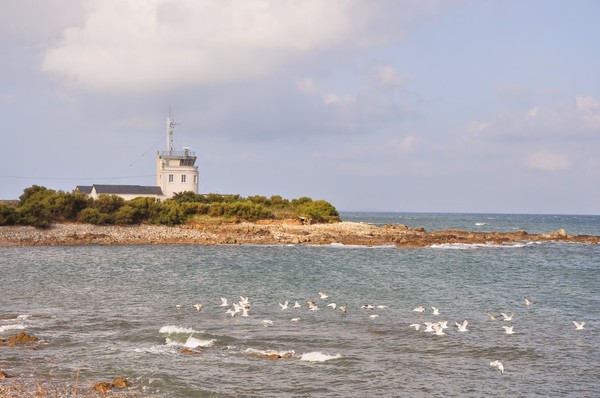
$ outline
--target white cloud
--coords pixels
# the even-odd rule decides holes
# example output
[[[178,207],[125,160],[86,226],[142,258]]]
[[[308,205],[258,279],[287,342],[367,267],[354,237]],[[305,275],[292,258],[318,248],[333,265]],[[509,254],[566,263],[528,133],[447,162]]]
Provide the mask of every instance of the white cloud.
[[[376,81],[381,85],[400,86],[404,84],[406,80],[406,77],[402,76],[398,73],[397,69],[389,65],[379,66],[380,67],[375,68],[374,73]]]
[[[128,0],[93,0],[84,26],[65,29],[61,41],[47,50],[43,63],[43,70],[64,77],[68,81],[86,89],[101,91],[148,91],[186,84],[212,84],[265,73],[272,68],[295,57],[347,41],[362,33],[368,14],[364,3],[357,1],[333,2],[317,0],[294,1],[290,0],[240,0],[222,1],[200,0],[154,0],[150,1]]]
[[[525,165],[530,168],[536,170],[548,172],[561,171],[570,168],[570,162],[567,156],[545,149],[537,151],[526,156],[524,160]]]
[[[507,137],[526,137],[530,138],[544,136],[571,137],[575,135],[587,135],[600,133],[600,102],[591,96],[577,96],[565,99],[549,106],[537,105],[523,111],[499,114],[490,120],[484,121],[471,120],[466,126],[466,130],[473,135],[496,137],[500,136]]]

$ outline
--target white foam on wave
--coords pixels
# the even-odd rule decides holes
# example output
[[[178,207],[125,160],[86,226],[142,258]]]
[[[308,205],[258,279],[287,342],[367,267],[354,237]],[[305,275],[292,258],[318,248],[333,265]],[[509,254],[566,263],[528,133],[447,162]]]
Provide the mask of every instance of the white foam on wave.
[[[21,324],[10,324],[8,325],[0,326],[0,333],[11,330],[20,330],[25,329],[25,326]]]
[[[484,226],[488,224],[484,222],[483,222],[477,222],[473,225],[478,226]]]
[[[455,243],[435,244],[428,246],[431,248],[438,249],[461,250],[472,250],[482,248],[520,248],[530,246],[536,244],[540,244],[540,242],[518,242],[508,243],[496,244],[492,242],[481,244],[473,244]]]
[[[204,348],[213,346],[216,341],[215,339],[203,339],[195,338],[190,336],[186,341],[184,344],[185,349],[186,348],[193,349],[198,347],[202,347]]]
[[[294,350],[283,351],[269,350],[259,350],[251,348],[246,348],[245,353],[253,355],[265,356],[268,355],[278,355],[282,357],[291,357],[295,354]]]
[[[366,249],[387,248],[395,248],[395,246],[393,245],[377,245],[373,246],[359,245],[347,245],[342,243],[336,242],[334,242],[329,244],[330,247],[341,248],[357,248]]]
[[[301,356],[300,360],[304,361],[315,362],[323,362],[331,360],[338,359],[342,358],[342,357],[339,353],[335,355],[331,355],[325,354],[321,352],[308,352],[310,353],[305,353]]]
[[[185,334],[202,333],[191,328],[179,326],[172,325],[168,325],[160,328],[159,333],[172,335],[170,334]]]

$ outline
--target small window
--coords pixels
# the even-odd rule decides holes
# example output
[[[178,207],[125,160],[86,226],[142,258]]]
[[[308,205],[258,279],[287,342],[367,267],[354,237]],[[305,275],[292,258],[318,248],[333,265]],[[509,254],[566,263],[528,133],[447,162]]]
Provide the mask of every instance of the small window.
[[[174,182],[174,176],[173,174],[169,174],[169,175],[168,179],[170,183]]]
[[[194,175],[194,184],[197,184],[198,182],[198,175]]]
[[[184,183],[186,182],[186,175],[182,175],[181,178],[181,182]]]

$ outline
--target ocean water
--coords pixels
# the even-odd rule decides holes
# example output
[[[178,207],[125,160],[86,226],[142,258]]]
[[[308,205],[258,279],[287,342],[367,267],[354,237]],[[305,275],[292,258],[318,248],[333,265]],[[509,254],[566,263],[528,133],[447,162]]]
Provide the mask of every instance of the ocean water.
[[[26,380],[73,381],[79,371],[80,386],[124,376],[134,383],[131,390],[138,396],[163,397],[296,397],[381,397],[548,396],[592,397],[600,395],[600,245],[549,243],[503,245],[446,245],[414,249],[348,247],[340,245],[320,246],[88,246],[0,248],[0,339],[23,330],[43,340],[39,350],[0,347],[0,366],[6,372]],[[523,229],[529,232],[549,232],[563,227],[568,233],[600,235],[600,216],[452,215],[448,214],[342,213],[344,220],[377,224],[398,223],[432,229],[502,230]],[[251,306],[248,317],[228,315],[220,300],[221,296],[234,303],[247,296]],[[444,336],[424,331],[424,322],[448,321]],[[459,332],[454,323],[468,320],[468,332]],[[334,302],[349,309],[345,314],[326,305]],[[503,363],[504,375],[489,364],[497,359]],[[308,300],[314,300],[320,311],[308,311]],[[576,330],[573,321],[586,321],[584,330]],[[182,355],[185,347],[198,351],[198,355]],[[513,321],[504,321],[499,313],[514,314]],[[412,311],[418,305],[427,308],[423,314]],[[387,308],[362,309],[364,303]],[[503,326],[513,326],[514,334],[506,334]],[[265,354],[280,354],[282,359],[269,359]],[[192,306],[198,302],[204,306],[200,313]],[[288,300],[289,308],[283,311],[279,304]],[[524,295],[535,302],[526,307]],[[433,315],[431,306],[439,308],[440,315]],[[321,299],[318,292],[325,292],[329,297]],[[296,300],[302,308],[291,308]],[[488,312],[499,316],[491,321]],[[422,324],[418,331],[409,325]]]

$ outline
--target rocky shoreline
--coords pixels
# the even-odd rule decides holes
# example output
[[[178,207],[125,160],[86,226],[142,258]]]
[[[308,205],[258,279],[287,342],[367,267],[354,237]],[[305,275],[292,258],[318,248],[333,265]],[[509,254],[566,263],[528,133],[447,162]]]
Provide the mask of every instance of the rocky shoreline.
[[[600,237],[585,235],[569,235],[563,229],[543,234],[530,234],[524,231],[506,232],[479,232],[454,230],[426,231],[422,228],[412,228],[399,224],[386,225],[381,227],[360,223],[346,222],[305,225],[290,221],[277,223],[246,223],[198,224],[172,227],[153,225],[115,226],[101,226],[74,223],[56,224],[48,229],[39,229],[23,226],[0,226],[0,247],[16,246],[83,245],[87,244],[108,245],[180,244],[208,245],[229,244],[300,244],[323,245],[336,244],[370,246],[392,245],[401,248],[423,247],[438,244],[507,244],[519,242],[554,241],[596,244],[600,243]]]

